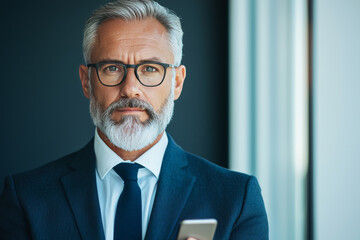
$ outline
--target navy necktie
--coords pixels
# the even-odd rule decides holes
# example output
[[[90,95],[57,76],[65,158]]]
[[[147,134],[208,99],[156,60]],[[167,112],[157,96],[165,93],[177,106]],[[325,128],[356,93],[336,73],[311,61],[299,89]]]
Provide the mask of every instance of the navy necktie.
[[[137,177],[138,169],[142,167],[138,164],[122,163],[114,167],[114,169],[117,173],[124,181],[124,187],[123,191],[120,196],[118,201],[116,214],[114,228],[114,240],[141,240],[142,236],[142,214],[141,195],[141,191],[138,185],[137,181]]]

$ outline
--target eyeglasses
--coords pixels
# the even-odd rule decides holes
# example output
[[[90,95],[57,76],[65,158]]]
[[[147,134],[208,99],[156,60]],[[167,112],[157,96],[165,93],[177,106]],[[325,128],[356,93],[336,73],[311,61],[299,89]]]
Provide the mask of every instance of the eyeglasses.
[[[128,64],[124,64],[119,62],[113,61],[106,61],[93,64],[87,64],[87,67],[95,67],[98,78],[101,83],[106,86],[115,86],[119,85],[126,79],[127,73],[128,68],[134,68],[135,75],[138,81],[143,85],[149,87],[155,87],[160,85],[164,80],[166,74],[166,70],[169,66],[174,68],[178,66],[153,61],[149,61],[134,65]]]

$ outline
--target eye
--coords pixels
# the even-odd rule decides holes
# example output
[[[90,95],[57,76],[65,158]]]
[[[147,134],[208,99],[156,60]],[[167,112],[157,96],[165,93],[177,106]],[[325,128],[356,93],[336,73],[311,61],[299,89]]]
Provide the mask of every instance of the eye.
[[[114,74],[118,75],[119,74],[123,74],[124,72],[124,68],[120,65],[112,63],[107,63],[100,65],[100,70],[102,74],[110,75],[114,75]]]
[[[146,65],[145,67],[144,65],[143,71],[145,72],[149,72],[149,73],[158,71],[159,70],[155,67],[150,65]]]
[[[137,73],[140,78],[147,77],[152,77],[161,78],[164,73],[164,71],[162,65],[155,63],[145,63],[141,65],[140,64],[138,70],[137,68]]]
[[[119,71],[119,68],[116,66],[114,65],[110,65],[112,66],[108,66],[104,68],[104,71],[111,72],[115,72]]]

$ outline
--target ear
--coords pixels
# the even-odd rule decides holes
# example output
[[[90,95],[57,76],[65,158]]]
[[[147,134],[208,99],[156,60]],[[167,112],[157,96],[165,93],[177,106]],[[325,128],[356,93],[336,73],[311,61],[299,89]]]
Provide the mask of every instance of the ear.
[[[175,84],[174,93],[174,100],[177,100],[180,96],[182,91],[183,85],[186,75],[186,67],[184,65],[180,65],[180,66],[176,68]]]
[[[83,91],[84,94],[86,98],[90,98],[90,88],[89,83],[90,85],[90,80],[88,74],[88,67],[84,66],[86,65],[81,65],[79,68],[79,76],[80,78]]]

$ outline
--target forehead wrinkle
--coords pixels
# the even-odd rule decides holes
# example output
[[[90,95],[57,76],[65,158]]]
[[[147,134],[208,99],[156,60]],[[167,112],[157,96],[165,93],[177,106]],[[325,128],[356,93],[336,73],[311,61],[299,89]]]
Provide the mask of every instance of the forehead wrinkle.
[[[170,48],[170,44],[168,38],[163,34],[159,35],[155,35],[155,39],[153,34],[133,33],[130,34],[126,33],[118,34],[120,33],[112,33],[112,35],[110,36],[104,36],[103,38],[99,37],[98,40],[99,46],[101,47],[105,46],[109,44],[109,40],[112,44],[117,42],[123,44],[128,45],[131,47],[135,45],[144,44],[148,43],[151,44],[158,45],[161,43],[166,43]],[[141,36],[138,35],[141,34]]]
[[[116,59],[122,61],[122,62],[135,63],[139,62],[145,59],[157,58],[162,60],[160,61],[165,62],[170,61],[173,59],[169,59],[164,55],[164,50],[156,45],[155,45],[151,48],[150,49],[148,45],[139,43],[140,44],[133,45],[120,49],[116,47],[111,48],[107,47],[107,51],[109,54],[104,55],[100,53],[99,57],[101,58],[96,61],[101,61],[105,58],[112,59]],[[173,56],[171,53],[171,57],[173,58]]]
[[[167,50],[164,50],[164,48],[161,48],[162,45],[157,43],[157,40],[152,43],[141,41],[136,41],[134,42],[128,39],[122,42],[120,48],[116,45],[106,44],[109,42],[104,42],[103,46],[99,45],[101,49],[106,49],[109,56],[101,56],[104,51],[100,52],[100,59],[96,61],[102,60],[103,57],[121,60],[121,61],[131,63],[135,63],[139,62],[144,59],[148,59],[156,57],[160,59],[164,62],[172,61],[172,59],[166,59],[162,57],[166,52],[170,53],[173,59],[173,54],[169,45]]]
[[[165,62],[167,62],[167,59],[162,58],[161,56],[152,54],[151,52],[147,54],[146,52],[139,52],[129,53],[125,52],[121,54],[120,59],[122,61],[125,63],[130,64],[138,64],[147,60],[157,59],[156,60],[156,61]]]

